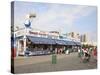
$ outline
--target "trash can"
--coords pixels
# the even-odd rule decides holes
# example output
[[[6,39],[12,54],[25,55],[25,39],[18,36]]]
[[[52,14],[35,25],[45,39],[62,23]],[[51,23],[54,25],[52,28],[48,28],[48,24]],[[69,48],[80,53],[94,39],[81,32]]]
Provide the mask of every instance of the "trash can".
[[[57,62],[57,58],[56,54],[52,54],[52,64],[56,64]]]

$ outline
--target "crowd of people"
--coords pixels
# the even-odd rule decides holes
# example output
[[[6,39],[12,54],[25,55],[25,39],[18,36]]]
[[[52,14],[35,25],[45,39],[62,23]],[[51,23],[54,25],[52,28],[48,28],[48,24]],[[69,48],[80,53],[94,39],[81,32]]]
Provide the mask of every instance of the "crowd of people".
[[[57,54],[67,54],[67,55],[71,53],[72,52],[78,52],[78,55],[81,60],[81,62],[89,62],[91,57],[92,58],[96,61],[97,61],[97,47],[67,47],[61,46],[63,47],[57,47],[50,49],[50,47],[43,47],[45,48],[41,47],[33,47],[35,48],[31,49],[32,51],[30,52],[42,51],[40,52],[44,51],[42,52],[49,51],[50,53],[50,50],[52,55],[52,53]],[[25,53],[25,56],[29,55],[29,52],[28,47]]]
[[[80,58],[82,62],[89,62],[91,57],[96,61],[97,61],[97,47],[93,47],[95,48],[91,47],[89,48],[79,48],[78,51],[78,55]]]

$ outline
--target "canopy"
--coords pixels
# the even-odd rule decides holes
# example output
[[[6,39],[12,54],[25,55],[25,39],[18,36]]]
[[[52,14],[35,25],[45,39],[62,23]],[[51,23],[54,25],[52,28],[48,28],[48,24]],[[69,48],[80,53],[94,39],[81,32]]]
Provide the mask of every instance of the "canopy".
[[[68,41],[68,45],[77,45],[72,41]]]
[[[56,44],[61,45],[68,45],[67,41],[55,39]]]
[[[39,37],[27,36],[27,38],[31,41],[36,44],[56,44],[54,40],[52,39]]]
[[[80,42],[76,42],[64,40],[55,39],[47,38],[39,37],[27,36],[27,38],[35,44],[51,44],[55,45],[53,44],[64,45],[81,45]]]
[[[76,45],[80,46],[82,44],[79,42],[75,42]]]

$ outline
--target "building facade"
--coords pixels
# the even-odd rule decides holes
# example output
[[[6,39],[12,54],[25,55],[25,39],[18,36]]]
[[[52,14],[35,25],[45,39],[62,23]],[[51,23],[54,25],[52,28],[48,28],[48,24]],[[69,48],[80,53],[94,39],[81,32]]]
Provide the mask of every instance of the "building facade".
[[[56,53],[61,53],[59,52],[63,53],[65,49],[74,47],[75,46],[81,46],[81,43],[78,41],[73,39],[63,38],[62,39],[58,36],[60,36],[59,32],[55,31],[49,31],[51,32],[45,31],[43,31],[35,29],[27,28],[22,28],[24,29],[20,29],[13,32],[14,38],[14,43],[12,43],[16,46],[14,46],[16,50],[16,52],[15,50],[16,56],[21,55],[25,55],[25,53],[27,50],[31,52],[30,53],[31,55],[46,54],[52,53],[54,50],[54,53],[56,49]]]

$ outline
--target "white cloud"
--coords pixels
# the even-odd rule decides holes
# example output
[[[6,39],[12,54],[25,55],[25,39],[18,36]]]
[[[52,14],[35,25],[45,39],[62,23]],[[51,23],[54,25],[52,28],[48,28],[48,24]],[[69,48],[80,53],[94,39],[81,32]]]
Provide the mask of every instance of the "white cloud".
[[[92,7],[87,6],[73,5],[75,6],[71,5],[67,5],[69,6],[65,5],[53,4],[49,4],[48,6],[48,10],[44,11],[44,10],[40,12],[36,11],[36,18],[34,18],[32,24],[32,28],[35,28],[43,30],[62,30],[62,31],[66,29],[71,29],[73,27],[74,23],[74,21],[80,19],[80,18],[88,15],[93,11],[94,11],[94,8]],[[18,26],[23,27],[23,24],[25,20],[25,13],[21,14],[21,15],[16,17],[15,21],[15,25],[20,25]],[[32,11],[33,10],[28,10],[28,12]],[[33,6],[34,10],[35,12],[35,9]],[[39,9],[42,8],[41,6]],[[15,14],[17,14],[16,11]]]
[[[48,30],[57,30],[58,29],[59,31],[60,27],[62,30],[65,26],[66,28],[69,27],[69,28],[74,25],[74,21],[80,18],[88,15],[93,11],[95,10],[91,7],[85,6],[72,6],[69,8],[65,7],[67,8],[61,7],[61,5],[55,5],[57,6],[53,6],[49,7],[49,10],[41,14],[38,14],[37,12],[37,17],[38,18],[34,19],[33,23],[33,27],[35,27],[39,29]]]

